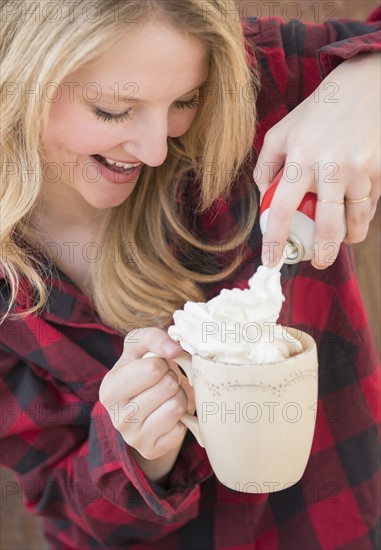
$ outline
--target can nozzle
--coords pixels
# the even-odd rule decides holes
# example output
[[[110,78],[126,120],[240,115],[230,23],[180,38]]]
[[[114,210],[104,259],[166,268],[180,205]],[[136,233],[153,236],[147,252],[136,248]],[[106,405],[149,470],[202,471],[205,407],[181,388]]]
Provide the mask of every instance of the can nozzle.
[[[293,235],[289,234],[288,238],[283,250],[283,255],[284,263],[289,264],[294,264],[300,262],[305,256],[305,250],[301,242]]]

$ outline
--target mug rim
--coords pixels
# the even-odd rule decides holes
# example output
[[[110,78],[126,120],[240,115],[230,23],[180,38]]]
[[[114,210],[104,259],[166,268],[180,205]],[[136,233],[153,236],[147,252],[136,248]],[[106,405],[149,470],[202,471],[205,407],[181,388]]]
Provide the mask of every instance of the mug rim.
[[[282,360],[274,361],[263,363],[235,363],[218,360],[210,358],[204,356],[199,353],[195,353],[190,356],[193,357],[198,357],[204,361],[208,362],[212,364],[220,364],[225,366],[238,367],[248,367],[252,368],[259,367],[267,367],[281,364],[287,366],[287,363],[293,362],[297,357],[302,357],[310,353],[317,348],[316,342],[314,338],[309,334],[301,330],[294,327],[289,327],[283,326],[288,332],[293,333],[301,333],[301,337],[307,340],[307,347],[300,352]],[[302,340],[300,338],[298,341]]]

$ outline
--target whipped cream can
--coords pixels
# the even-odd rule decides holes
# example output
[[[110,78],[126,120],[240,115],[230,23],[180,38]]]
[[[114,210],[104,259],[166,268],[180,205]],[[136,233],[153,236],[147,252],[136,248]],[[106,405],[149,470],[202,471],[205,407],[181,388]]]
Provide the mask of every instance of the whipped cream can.
[[[315,219],[317,198],[316,193],[311,192],[307,192],[299,205],[292,218],[290,223],[287,241],[283,251],[283,259],[286,264],[294,264],[303,261],[309,261],[313,258],[315,249],[314,242]],[[283,174],[283,169],[281,169],[263,196],[260,207],[260,227],[263,235],[265,234],[267,227],[269,210],[276,190]],[[343,223],[342,240],[346,234],[346,228],[345,219],[343,213]]]

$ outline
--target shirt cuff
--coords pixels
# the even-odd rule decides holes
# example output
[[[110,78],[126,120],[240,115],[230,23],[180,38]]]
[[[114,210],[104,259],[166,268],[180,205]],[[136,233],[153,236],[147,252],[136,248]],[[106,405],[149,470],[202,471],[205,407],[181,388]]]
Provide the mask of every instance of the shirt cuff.
[[[183,523],[197,516],[199,510],[200,488],[200,483],[209,478],[213,473],[204,449],[200,447],[188,431],[175,465],[169,475],[167,488],[164,488],[149,480],[137,464],[121,434],[115,429],[107,412],[102,405],[103,414],[97,418],[97,436],[100,440],[101,447],[107,447],[108,460],[104,467],[106,471],[100,472],[102,477],[106,473],[113,473],[113,484],[117,475],[120,494],[131,495],[131,483],[135,490],[133,509],[126,501],[126,505],[130,514],[147,520],[168,523],[178,522]]]
[[[325,46],[318,50],[318,59],[321,72],[324,78],[343,61],[352,57],[362,52],[381,51],[381,30],[375,30],[374,32],[368,33],[360,36],[348,38]],[[381,3],[372,10],[367,20],[368,23],[374,23],[380,27],[381,15]]]
[[[377,31],[360,37],[353,37],[325,46],[318,50],[318,59],[321,72],[324,78],[343,61],[349,59],[362,52],[381,52],[381,31]]]

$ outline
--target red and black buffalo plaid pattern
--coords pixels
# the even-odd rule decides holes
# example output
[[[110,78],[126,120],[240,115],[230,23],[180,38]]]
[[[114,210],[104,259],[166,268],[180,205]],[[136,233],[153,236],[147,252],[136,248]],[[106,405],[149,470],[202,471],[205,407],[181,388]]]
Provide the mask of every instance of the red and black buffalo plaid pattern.
[[[355,276],[350,251],[344,245],[333,267],[323,271],[314,270],[308,262],[283,270],[283,286],[286,297],[281,323],[295,325],[315,336],[319,347],[320,387],[316,430],[311,457],[302,480],[293,487],[268,495],[253,495],[230,490],[216,480],[203,450],[188,432],[166,491],[150,482],[138,468],[125,444],[98,399],[98,388],[103,377],[120,357],[124,339],[115,331],[101,324],[88,301],[60,270],[53,282],[48,308],[39,316],[31,316],[23,321],[5,321],[1,328],[1,463],[15,471],[23,492],[25,505],[30,511],[45,517],[45,532],[52,548],[66,549],[115,548],[175,550],[315,550],[320,549],[369,550],[381,547],[378,528],[380,501],[379,486],[379,413],[378,398],[380,386],[378,361]],[[247,20],[245,26],[247,38],[256,48],[261,70],[262,88],[258,101],[259,127],[254,148],[259,151],[266,132],[317,87],[322,78],[341,61],[360,52],[380,49],[379,30],[380,9],[376,9],[368,22],[330,21],[324,24],[285,23],[279,19]],[[223,234],[224,228],[235,223],[237,211],[233,200],[229,205],[221,203],[220,214],[202,218],[199,223],[204,234]],[[243,285],[260,263],[260,233],[257,224],[251,240],[252,254],[233,284]],[[8,283],[2,279],[1,296],[5,303],[9,296]],[[27,305],[27,298],[20,296],[18,310]],[[217,293],[218,287],[207,289],[210,296]]]

